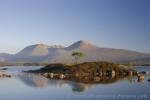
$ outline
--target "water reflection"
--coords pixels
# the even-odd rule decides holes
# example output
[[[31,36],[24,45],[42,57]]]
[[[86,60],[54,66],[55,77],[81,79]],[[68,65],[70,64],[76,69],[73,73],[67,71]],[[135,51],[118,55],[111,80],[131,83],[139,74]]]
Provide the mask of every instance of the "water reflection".
[[[19,75],[17,76],[19,80],[20,80],[26,85],[32,87],[40,88],[44,88],[49,86],[56,87],[61,87],[66,84],[72,87],[72,91],[77,92],[75,91],[79,92],[84,91],[86,89],[88,89],[91,85],[86,84],[86,85],[82,83],[80,83],[64,80],[50,80],[42,76],[37,74],[25,73],[19,73],[21,74],[17,74]]]
[[[104,84],[105,85],[114,83],[118,81],[124,80],[124,77],[113,77],[115,78],[107,77],[103,77],[100,82],[101,83],[85,83],[77,82],[73,80],[72,81],[66,80],[57,80],[51,79],[53,80],[44,77],[38,74],[25,73],[21,73],[17,75],[18,79],[22,81],[25,85],[32,87],[41,88],[45,88],[49,86],[52,87],[64,87],[62,86],[66,85],[70,86],[73,92],[82,92],[88,89],[93,86],[100,84]],[[131,80],[133,79],[128,79]]]
[[[20,80],[25,84],[32,87],[38,87],[43,88],[47,86],[48,84],[48,79],[44,77],[43,77],[40,75],[31,74],[27,73],[21,73],[17,75]]]
[[[132,100],[137,99],[141,100],[146,99],[144,100],[149,100],[150,87],[150,74],[145,74],[144,83],[140,83],[138,82],[138,78],[137,76],[123,77],[102,77],[98,83],[84,83],[77,80],[59,80],[49,79],[37,74],[22,73],[21,71],[30,68],[21,68],[16,67],[12,68],[8,68],[8,70],[2,70],[7,73],[5,74],[10,74],[13,76],[10,78],[0,78],[0,89],[2,90],[0,93],[0,100],[17,100],[15,99],[22,100],[51,100],[49,99],[56,100],[84,100],[92,100],[90,99],[97,100],[103,100],[105,99],[110,100],[114,99],[121,100],[126,100],[130,98],[125,97],[123,98],[118,96],[119,93],[122,96],[133,96],[138,97],[136,98],[131,98],[129,99]],[[113,97],[107,98],[101,98],[101,96],[113,96]],[[146,71],[150,72],[150,67],[149,67],[148,71],[146,66],[146,70],[138,70],[141,71]],[[144,96],[139,99],[139,98],[140,96]],[[112,98],[114,97],[118,98]]]

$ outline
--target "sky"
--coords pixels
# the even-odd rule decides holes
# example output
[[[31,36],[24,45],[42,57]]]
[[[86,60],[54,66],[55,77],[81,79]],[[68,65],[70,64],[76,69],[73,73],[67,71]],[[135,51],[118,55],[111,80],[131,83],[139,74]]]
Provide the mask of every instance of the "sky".
[[[51,45],[57,44],[67,46],[77,41],[81,40],[85,40],[90,42],[101,47],[115,48],[126,49],[148,53],[150,53],[150,5],[150,0],[0,0],[0,53],[6,52],[7,53],[15,53],[19,51],[25,47],[29,45],[40,43]]]

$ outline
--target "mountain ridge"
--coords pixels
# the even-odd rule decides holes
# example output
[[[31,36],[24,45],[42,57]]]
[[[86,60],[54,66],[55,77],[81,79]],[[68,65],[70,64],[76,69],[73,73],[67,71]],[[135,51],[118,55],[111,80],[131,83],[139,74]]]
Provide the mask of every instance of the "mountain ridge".
[[[0,53],[0,61],[15,62],[29,62],[48,63],[73,63],[73,57],[71,56],[72,52],[76,51],[80,51],[84,53],[85,53],[86,56],[82,59],[81,58],[81,62],[99,61],[103,61],[120,62],[133,61],[139,59],[145,59],[150,57],[150,54],[138,52],[136,51],[121,49],[109,48],[105,48],[99,47],[87,41],[86,41],[81,40],[74,43],[69,46],[65,47],[60,45],[54,45],[50,46],[45,44],[37,44],[28,46],[23,49],[17,53],[13,55],[5,53]]]

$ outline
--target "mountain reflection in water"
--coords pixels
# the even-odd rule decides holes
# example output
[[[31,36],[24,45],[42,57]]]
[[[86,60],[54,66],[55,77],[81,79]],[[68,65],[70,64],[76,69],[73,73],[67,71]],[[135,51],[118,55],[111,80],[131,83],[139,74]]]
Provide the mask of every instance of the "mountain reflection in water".
[[[144,74],[144,80],[138,80],[138,76],[123,77],[119,76],[111,77],[101,77],[98,79],[99,81],[91,80],[90,82],[83,78],[76,80],[72,78],[66,80],[45,78],[45,77],[38,74],[24,73],[24,71],[30,70],[37,69],[37,66],[29,67],[19,67],[13,66],[15,67],[7,67],[6,66],[7,70],[3,70],[6,74],[10,74],[12,76],[8,78],[6,77],[1,77],[0,80],[0,90],[1,88],[0,96],[0,100],[51,100],[49,99],[56,100],[107,100],[113,100],[111,99],[120,100],[149,100],[150,94],[149,96],[150,90],[150,83],[149,81],[150,77],[150,73],[146,74]],[[150,67],[145,67],[141,66],[143,67],[136,67],[134,68],[140,72],[150,72]]]
[[[34,87],[38,87],[43,88],[47,86],[48,86],[48,79],[43,77],[40,75],[31,74],[25,73],[20,73],[19,75],[18,73],[18,78],[24,83],[29,86]]]
[[[82,83],[73,81],[65,80],[57,80],[51,79],[51,80],[42,76],[38,74],[25,73],[21,73],[17,75],[18,79],[22,81],[25,85],[32,87],[41,88],[45,88],[49,86],[56,87],[61,87],[65,85],[67,85],[71,87],[73,92],[82,92],[86,90],[95,85],[102,84],[109,84],[114,83],[120,80],[121,80],[125,79],[123,78],[118,77],[114,78],[103,77],[102,81],[100,82],[102,83],[94,83],[96,84],[88,83]]]
[[[67,84],[68,85],[72,87],[72,91],[79,91],[77,92],[83,91],[87,89],[92,85],[88,84],[80,83],[64,80],[50,80],[42,76],[37,74],[25,73],[20,73],[20,75],[19,73],[17,77],[20,79],[18,80],[20,80],[26,85],[31,87],[44,88],[49,86],[62,87],[62,86]]]

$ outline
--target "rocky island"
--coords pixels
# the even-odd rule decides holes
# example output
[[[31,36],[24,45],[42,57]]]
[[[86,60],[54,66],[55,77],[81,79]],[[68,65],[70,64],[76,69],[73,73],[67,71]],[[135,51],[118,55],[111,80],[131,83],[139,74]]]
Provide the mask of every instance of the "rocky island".
[[[47,78],[52,79],[57,79],[68,80],[81,82],[88,83],[100,83],[98,82],[105,83],[109,81],[112,82],[124,77],[131,75],[135,75],[138,73],[134,70],[130,69],[124,67],[117,64],[112,63],[108,62],[86,62],[84,63],[72,65],[60,64],[50,64],[45,67],[38,70],[30,71],[27,72],[33,73],[37,73],[42,75]]]

